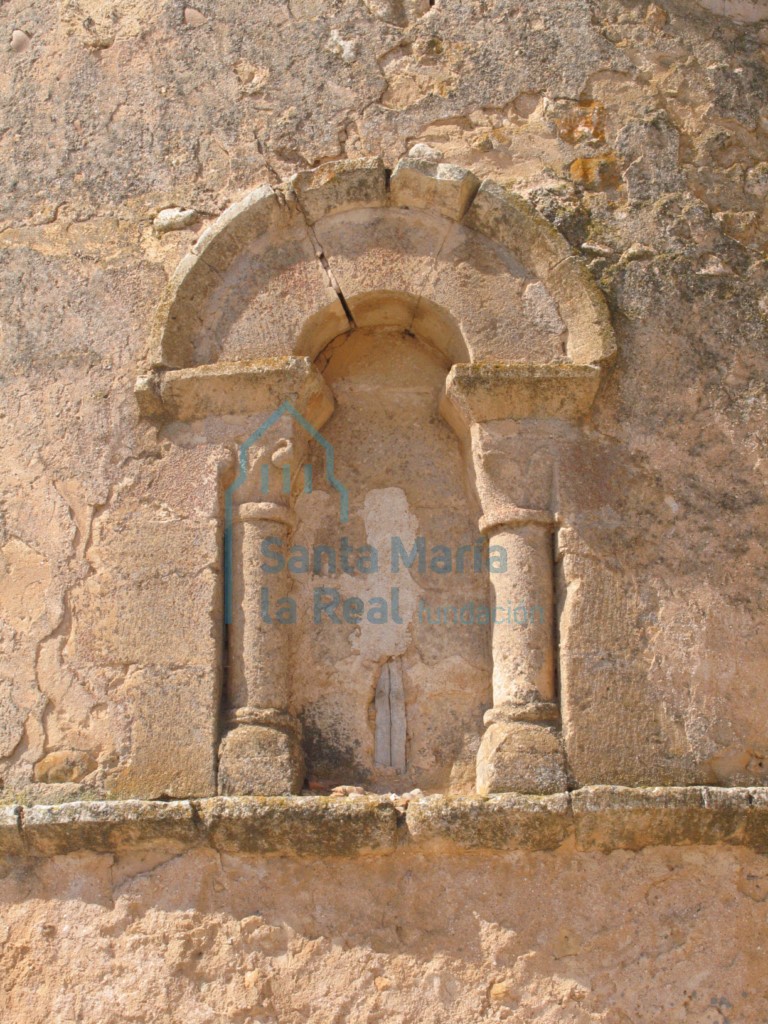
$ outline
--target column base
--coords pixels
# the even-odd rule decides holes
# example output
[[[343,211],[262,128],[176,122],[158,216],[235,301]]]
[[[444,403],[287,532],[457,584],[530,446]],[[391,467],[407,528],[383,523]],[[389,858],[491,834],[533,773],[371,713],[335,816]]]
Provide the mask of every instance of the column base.
[[[554,705],[541,704],[536,707],[494,708],[484,717],[487,726],[478,751],[476,788],[480,795],[514,792],[529,794],[550,794],[566,791],[567,777],[561,736],[552,712]]]
[[[248,795],[277,796],[301,793],[304,779],[304,765],[301,747],[296,729],[258,724],[236,724],[222,739],[219,750],[218,792],[222,795]]]

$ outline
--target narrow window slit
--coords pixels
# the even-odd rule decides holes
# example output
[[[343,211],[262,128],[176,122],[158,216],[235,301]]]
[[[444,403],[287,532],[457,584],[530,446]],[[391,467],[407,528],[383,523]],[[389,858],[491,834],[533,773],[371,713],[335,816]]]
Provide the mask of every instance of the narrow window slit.
[[[381,668],[375,692],[375,762],[377,766],[392,768],[403,773],[406,768],[406,724],[405,701],[401,660],[397,658],[387,661]]]

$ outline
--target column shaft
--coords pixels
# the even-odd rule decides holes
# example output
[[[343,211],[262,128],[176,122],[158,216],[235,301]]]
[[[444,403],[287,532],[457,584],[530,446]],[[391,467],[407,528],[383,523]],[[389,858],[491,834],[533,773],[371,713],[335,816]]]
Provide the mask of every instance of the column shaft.
[[[232,620],[229,630],[229,661],[227,701],[229,709],[285,709],[290,699],[288,661],[290,625],[275,621],[275,613],[281,599],[288,596],[290,580],[287,572],[268,573],[265,568],[266,561],[262,546],[264,542],[274,538],[284,552],[290,529],[288,517],[276,518],[273,505],[250,503],[236,507],[233,524],[233,543]]]
[[[520,704],[536,701],[551,702],[554,698],[553,609],[553,571],[550,527],[547,523],[530,522],[518,525],[504,524],[490,531],[490,543],[502,547],[506,553],[506,572],[490,574],[492,598],[499,611],[492,632],[494,707],[507,703]]]

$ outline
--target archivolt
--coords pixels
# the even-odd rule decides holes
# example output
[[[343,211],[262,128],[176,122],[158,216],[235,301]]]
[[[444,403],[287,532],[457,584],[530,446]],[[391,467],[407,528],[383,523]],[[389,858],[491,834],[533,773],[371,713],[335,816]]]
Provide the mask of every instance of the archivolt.
[[[297,356],[313,358],[330,340],[356,326],[398,325],[438,347],[449,363],[596,366],[609,360],[616,348],[604,300],[583,263],[560,234],[521,197],[457,167],[405,159],[390,174],[380,160],[340,162],[299,174],[281,188],[259,187],[227,210],[203,235],[177,268],[160,308],[154,332],[152,355],[154,371],[248,362],[264,364]]]

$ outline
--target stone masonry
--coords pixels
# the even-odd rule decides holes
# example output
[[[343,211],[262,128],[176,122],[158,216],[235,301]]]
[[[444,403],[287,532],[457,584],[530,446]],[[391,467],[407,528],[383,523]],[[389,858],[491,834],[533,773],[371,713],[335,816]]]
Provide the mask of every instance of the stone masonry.
[[[765,489],[768,356],[768,3],[764,0],[533,0],[526,4],[474,0],[295,0],[249,4],[227,0],[9,0],[3,6],[0,242],[0,1018],[13,1024],[195,1022],[202,1024],[455,1024],[765,1024],[768,884],[768,502]]]

